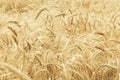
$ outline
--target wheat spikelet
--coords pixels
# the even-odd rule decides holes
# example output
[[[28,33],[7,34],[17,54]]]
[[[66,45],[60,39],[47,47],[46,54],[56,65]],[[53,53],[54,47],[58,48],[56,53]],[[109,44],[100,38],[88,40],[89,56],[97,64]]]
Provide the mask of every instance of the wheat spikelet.
[[[71,80],[85,80],[82,74],[79,73],[75,71],[70,69],[69,71],[72,73]]]
[[[102,64],[104,65],[100,65],[95,71],[95,72],[92,77],[93,80],[103,80],[101,79],[106,80],[115,80],[117,77],[118,73],[117,72],[117,68],[108,64]],[[114,74],[113,75],[111,71],[113,71]],[[110,75],[111,73],[111,77]]]
[[[103,79],[106,80],[119,80],[117,78],[118,72],[117,74],[117,69],[115,68],[110,68],[112,69],[108,69],[103,75]]]
[[[15,36],[12,36],[13,39],[16,44],[18,45],[18,41]]]
[[[36,54],[35,59],[37,59],[41,67],[43,64],[38,56]]]
[[[97,46],[95,48],[100,50],[105,51],[104,48]]]
[[[47,28],[46,28],[52,35],[54,38],[56,37],[53,31]]]
[[[0,62],[0,66],[2,66],[8,69],[16,74],[22,78],[22,79],[27,80],[32,80],[29,76],[24,73],[15,67],[9,64],[4,62]]]
[[[44,8],[40,10],[37,14],[35,18],[35,19],[39,19],[38,18],[43,11],[47,10],[48,12],[48,9],[46,8]]]
[[[10,27],[7,28],[10,29],[17,38],[17,34],[15,30]]]
[[[62,16],[63,18],[67,15],[63,13],[58,15],[54,16],[56,17],[58,17]]]
[[[104,33],[98,32],[95,33],[95,34],[104,36]]]
[[[21,27],[21,25],[16,21],[8,21],[8,23],[12,23],[18,25],[16,26]]]

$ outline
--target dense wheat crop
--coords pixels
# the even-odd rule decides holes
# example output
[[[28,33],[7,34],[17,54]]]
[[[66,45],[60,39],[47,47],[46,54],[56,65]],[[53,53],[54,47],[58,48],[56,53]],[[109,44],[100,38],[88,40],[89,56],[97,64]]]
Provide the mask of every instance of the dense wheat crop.
[[[120,80],[120,75],[119,77],[120,69],[120,0],[0,0],[0,80]]]

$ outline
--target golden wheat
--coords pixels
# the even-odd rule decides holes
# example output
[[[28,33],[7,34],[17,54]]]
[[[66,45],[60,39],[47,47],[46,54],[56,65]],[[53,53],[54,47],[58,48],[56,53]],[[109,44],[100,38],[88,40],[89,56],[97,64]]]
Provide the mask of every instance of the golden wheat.
[[[0,0],[0,80],[120,80],[120,22],[120,0],[18,0],[20,1],[14,0]]]

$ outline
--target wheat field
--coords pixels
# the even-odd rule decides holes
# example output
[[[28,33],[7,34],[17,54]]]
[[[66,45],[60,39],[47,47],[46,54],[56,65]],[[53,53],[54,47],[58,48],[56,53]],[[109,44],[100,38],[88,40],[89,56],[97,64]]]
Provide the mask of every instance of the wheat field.
[[[120,80],[120,0],[0,0],[0,80]]]

